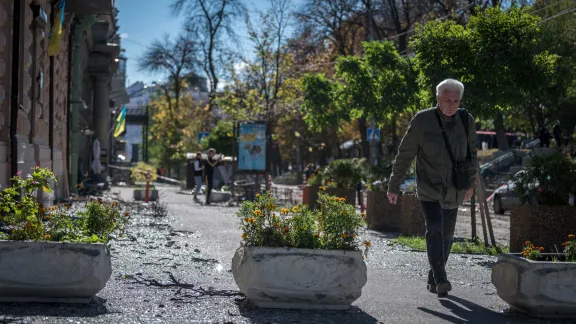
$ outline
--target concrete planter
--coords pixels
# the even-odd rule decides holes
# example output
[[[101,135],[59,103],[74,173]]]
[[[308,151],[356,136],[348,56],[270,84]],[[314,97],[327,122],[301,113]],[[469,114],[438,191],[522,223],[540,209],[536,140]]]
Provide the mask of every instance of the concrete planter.
[[[0,241],[0,302],[53,302],[76,303],[89,303],[96,294],[104,288],[111,275],[112,270],[110,252],[105,244],[78,244],[50,242]]]
[[[510,251],[514,253],[521,252],[524,242],[529,241],[538,246],[543,246],[546,252],[554,253],[562,249],[562,244],[569,234],[573,234],[576,227],[576,207],[572,206],[555,206],[533,205],[517,205],[511,210],[510,221]]]
[[[360,251],[352,251],[278,248],[262,247],[240,247],[236,252],[232,261],[232,271],[236,282],[240,290],[253,302],[259,307],[268,308],[309,309],[346,310],[361,296],[362,288],[367,283],[367,269]]]
[[[409,236],[421,236],[425,235],[426,230],[425,225],[425,219],[424,214],[422,210],[422,205],[420,201],[413,195],[408,194],[399,197],[398,204],[400,207],[400,230],[402,235]]]
[[[492,269],[492,282],[496,288],[498,296],[508,303],[513,309],[518,310],[533,316],[545,318],[549,317],[576,318],[576,294],[574,290],[576,286],[576,262],[531,261],[512,254],[500,254],[497,262]]]
[[[320,190],[320,186],[318,185],[307,185],[305,189],[306,190],[304,196],[304,201],[303,203],[307,205],[311,208],[313,208],[317,206],[318,194]]]
[[[391,205],[388,199],[386,192],[374,191],[367,191],[366,222],[369,229],[386,232],[401,232],[401,226],[402,214],[401,211],[401,204]]]
[[[145,199],[145,189],[135,189],[133,192],[133,196],[135,201],[144,201]],[[159,197],[159,194],[157,190],[149,190],[149,200],[152,201],[157,201]]]

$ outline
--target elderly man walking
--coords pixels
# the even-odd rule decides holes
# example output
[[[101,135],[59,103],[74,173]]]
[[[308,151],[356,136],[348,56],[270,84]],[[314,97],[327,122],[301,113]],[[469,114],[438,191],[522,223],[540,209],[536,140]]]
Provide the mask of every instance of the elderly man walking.
[[[476,146],[477,140],[473,117],[464,109],[458,109],[464,92],[464,85],[455,79],[446,79],[436,86],[437,106],[421,111],[412,119],[399,147],[388,186],[388,198],[393,205],[397,203],[401,184],[415,157],[416,159],[416,173],[417,197],[421,202],[426,224],[426,239],[427,253],[430,269],[428,279],[428,290],[444,298],[452,288],[447,276],[445,267],[452,245],[456,222],[458,207],[463,201],[471,198],[475,182],[477,153]]]

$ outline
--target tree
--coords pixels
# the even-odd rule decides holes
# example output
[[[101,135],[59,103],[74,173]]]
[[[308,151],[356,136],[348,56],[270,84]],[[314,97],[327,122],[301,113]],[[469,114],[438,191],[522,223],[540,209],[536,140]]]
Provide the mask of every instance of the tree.
[[[537,25],[538,18],[529,14],[525,9],[513,8],[507,11],[491,8],[472,16],[466,27],[450,21],[442,22],[438,21],[430,22],[419,29],[412,42],[412,46],[416,52],[417,66],[421,70],[420,85],[428,94],[429,104],[435,101],[435,86],[442,80],[449,77],[459,79],[467,86],[463,104],[471,110],[477,117],[484,118],[495,117],[495,128],[500,149],[508,149],[508,143],[505,133],[502,111],[526,104],[527,94],[536,94],[550,86],[550,76],[556,65],[557,56],[549,53],[541,47],[542,36]]]
[[[172,9],[175,14],[184,16],[188,19],[185,25],[185,29],[195,34],[198,40],[201,51],[200,65],[207,76],[209,80],[210,87],[209,106],[211,111],[215,100],[221,73],[219,69],[218,55],[224,51],[224,36],[228,35],[231,41],[234,39],[233,22],[240,17],[244,10],[242,3],[238,0],[173,0]]]
[[[177,110],[169,111],[168,106],[175,107],[175,98],[171,99],[172,103],[169,103],[167,97],[163,95],[161,91],[152,100],[149,106],[149,110],[151,114],[151,125],[149,134],[150,150],[152,159],[159,164],[166,166],[168,170],[175,168],[179,172],[178,166],[182,164],[186,158],[186,153],[198,151],[201,147],[197,139],[197,135],[202,129],[202,121],[208,117],[209,112],[206,110],[201,102],[195,102],[187,88],[185,88],[180,100]],[[171,119],[171,113],[176,119],[187,122],[181,123],[180,127],[175,127]]]
[[[341,120],[348,121],[362,117],[365,121],[368,118],[375,119],[380,126],[393,120],[395,116],[414,104],[416,100],[416,75],[408,60],[399,55],[393,42],[363,42],[364,57],[344,56],[337,59],[335,75],[338,81],[332,81],[321,75],[308,75],[304,77],[302,85],[304,97],[305,120],[309,126],[319,130],[337,124]],[[360,137],[363,143],[364,156],[369,157],[366,131],[360,127]]]
[[[190,34],[182,34],[172,41],[168,35],[164,36],[164,41],[156,40],[146,49],[143,56],[139,62],[139,68],[151,72],[167,74],[168,78],[167,84],[157,84],[162,90],[162,94],[166,100],[169,120],[175,128],[180,128],[180,121],[175,116],[175,112],[179,111],[179,107],[182,91],[185,85],[184,80],[185,76],[193,71],[197,58],[197,49],[195,44],[192,40]]]

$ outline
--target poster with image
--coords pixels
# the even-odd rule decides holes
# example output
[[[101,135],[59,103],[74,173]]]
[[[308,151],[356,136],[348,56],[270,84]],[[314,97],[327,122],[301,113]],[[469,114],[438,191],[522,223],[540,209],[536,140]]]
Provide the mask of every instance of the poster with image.
[[[238,171],[266,171],[266,136],[267,124],[239,124],[238,149]]]

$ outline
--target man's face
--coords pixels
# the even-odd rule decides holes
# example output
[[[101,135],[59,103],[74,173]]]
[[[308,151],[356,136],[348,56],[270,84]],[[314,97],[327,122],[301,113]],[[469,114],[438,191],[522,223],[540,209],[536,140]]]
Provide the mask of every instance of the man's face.
[[[215,154],[214,152],[209,152],[210,159],[211,158],[213,158]]]
[[[197,156],[197,159],[201,159],[202,157],[202,155],[201,154],[197,154],[196,158]]]
[[[460,96],[457,92],[449,91],[445,91],[437,97],[438,102],[441,112],[446,116],[450,117],[455,115],[459,106],[461,101]]]

